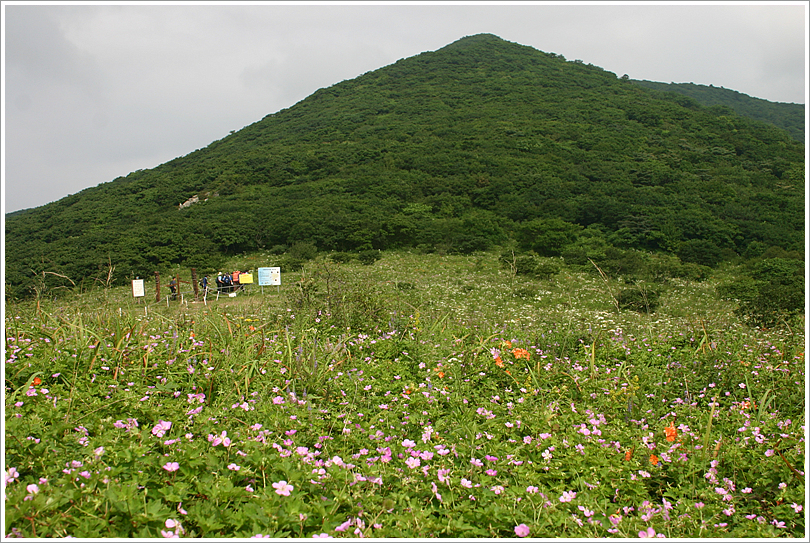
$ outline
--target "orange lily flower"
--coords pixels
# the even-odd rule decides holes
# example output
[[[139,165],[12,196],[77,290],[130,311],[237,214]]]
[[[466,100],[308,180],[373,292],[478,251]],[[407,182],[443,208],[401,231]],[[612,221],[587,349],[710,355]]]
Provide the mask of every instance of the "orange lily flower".
[[[666,435],[666,441],[672,442],[676,440],[677,432],[676,428],[674,426],[674,421],[671,421],[669,426],[665,427],[664,431]]]
[[[528,361],[530,357],[530,353],[525,349],[519,348],[515,348],[512,352],[512,353],[516,359],[523,358],[527,359]]]

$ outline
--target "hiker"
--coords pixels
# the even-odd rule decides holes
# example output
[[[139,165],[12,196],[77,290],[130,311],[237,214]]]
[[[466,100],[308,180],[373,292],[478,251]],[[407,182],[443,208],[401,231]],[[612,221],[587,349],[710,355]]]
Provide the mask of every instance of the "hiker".
[[[224,285],[223,280],[223,276],[221,272],[218,272],[217,276],[215,280],[217,287],[217,292],[219,293],[223,292]]]
[[[207,295],[208,287],[208,278],[206,274],[200,282],[200,285],[202,289],[203,292],[203,296]]]
[[[169,287],[171,292],[171,298],[172,300],[176,300],[177,294],[177,283],[176,278],[173,277],[169,283]]]

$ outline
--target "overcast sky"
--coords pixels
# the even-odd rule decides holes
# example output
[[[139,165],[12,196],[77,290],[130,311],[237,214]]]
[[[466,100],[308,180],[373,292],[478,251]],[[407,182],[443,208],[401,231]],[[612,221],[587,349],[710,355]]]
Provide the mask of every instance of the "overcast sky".
[[[191,152],[301,100],[318,90],[426,51],[434,51],[465,36],[483,33],[599,66],[620,76],[657,81],[711,84],[772,101],[806,103],[807,2],[747,4],[622,4],[464,3],[274,3],[173,4],[165,3],[44,5],[3,1],[3,183],[5,212],[36,207],[140,169],[148,169]]]

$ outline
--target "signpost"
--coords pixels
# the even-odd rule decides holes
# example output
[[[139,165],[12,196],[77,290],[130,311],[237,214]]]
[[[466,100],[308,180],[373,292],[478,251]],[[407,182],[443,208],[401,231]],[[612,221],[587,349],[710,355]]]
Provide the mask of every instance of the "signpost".
[[[262,289],[263,293],[263,286],[269,286],[276,285],[279,292],[280,292],[281,278],[281,274],[280,267],[263,267],[258,269],[258,283]]]
[[[144,285],[144,279],[132,279],[132,284],[133,296],[136,298],[143,297],[145,296]]]

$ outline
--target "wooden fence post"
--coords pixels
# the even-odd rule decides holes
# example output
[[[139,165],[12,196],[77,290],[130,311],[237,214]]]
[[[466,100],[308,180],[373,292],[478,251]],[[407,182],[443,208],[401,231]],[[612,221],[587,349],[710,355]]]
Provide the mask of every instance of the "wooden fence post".
[[[194,294],[194,300],[197,301],[199,300],[199,294],[198,283],[197,279],[196,268],[191,268],[192,282]]]

